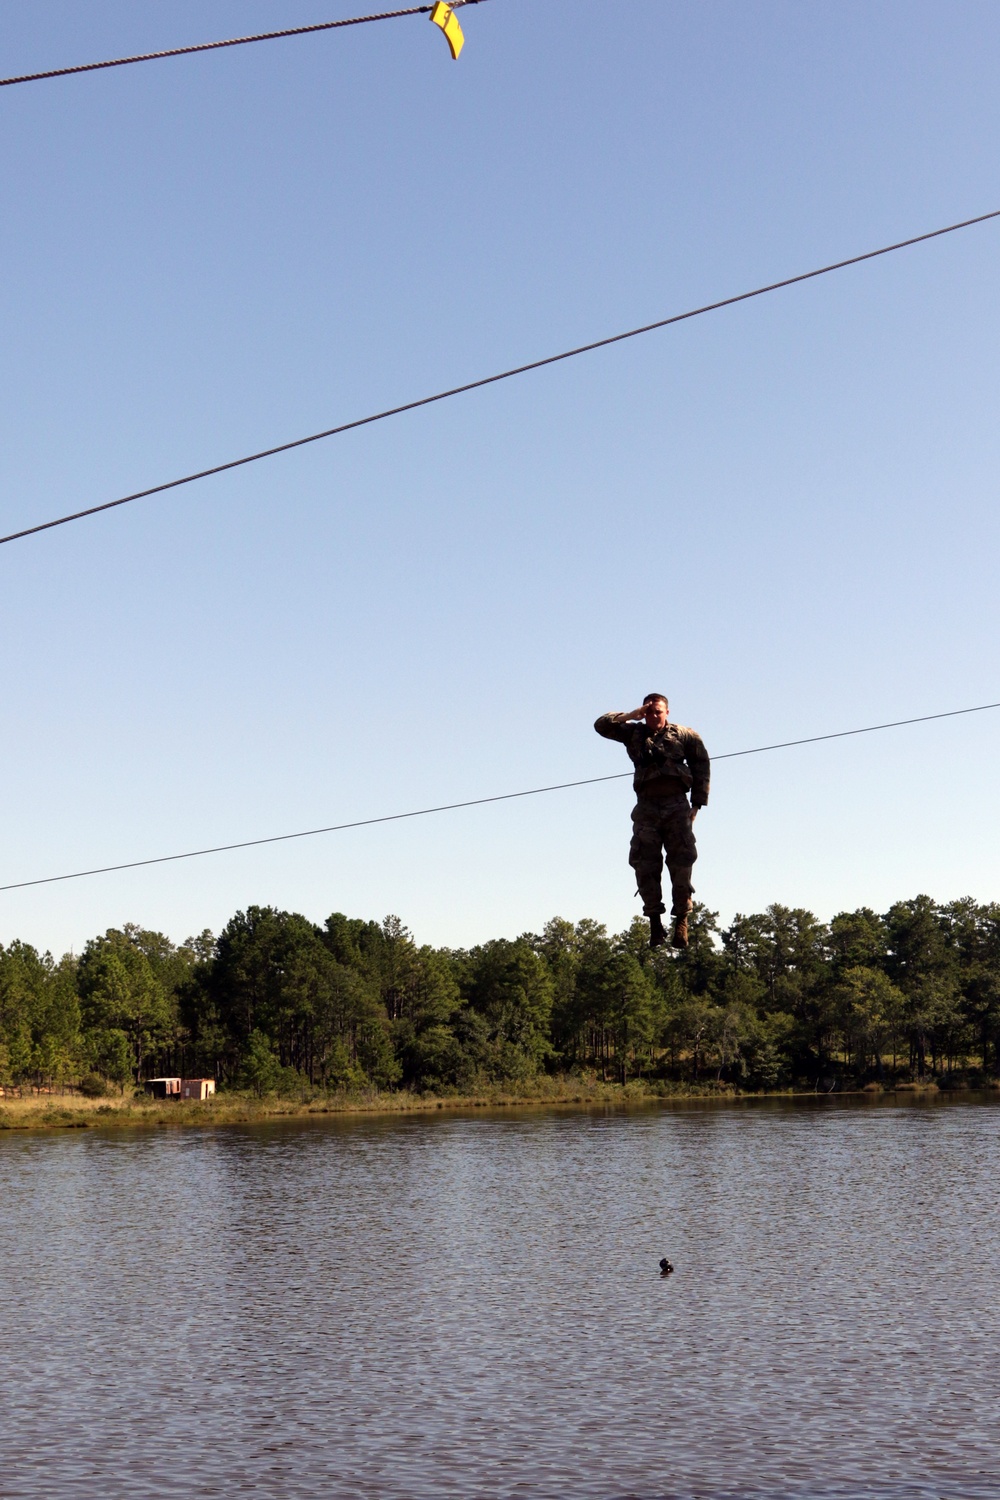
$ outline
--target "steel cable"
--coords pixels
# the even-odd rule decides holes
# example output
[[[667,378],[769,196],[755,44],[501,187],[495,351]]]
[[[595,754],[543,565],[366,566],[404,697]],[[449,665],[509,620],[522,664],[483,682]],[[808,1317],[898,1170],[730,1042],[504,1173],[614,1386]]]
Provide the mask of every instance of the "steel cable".
[[[0,537],[2,545],[224,472],[484,387],[724,308],[969,227],[1000,217],[1000,209],[802,273],[610,336],[424,397],[226,462],[93,506]]]
[[[490,796],[285,834],[253,839],[169,855],[150,858],[3,885],[0,892],[84,878],[148,866],[359,828],[543,794],[626,778],[634,773],[629,771]],[[1000,708],[1000,702],[987,704],[814,736],[716,755],[713,762],[857,735]]]
[[[91,63],[71,66],[0,79],[0,87],[50,79],[149,61],[181,56],[269,40],[293,37],[397,18],[429,13],[434,6],[428,4],[398,10],[372,14],[205,43],[186,46]],[[481,3],[483,0],[450,0],[452,8]]]

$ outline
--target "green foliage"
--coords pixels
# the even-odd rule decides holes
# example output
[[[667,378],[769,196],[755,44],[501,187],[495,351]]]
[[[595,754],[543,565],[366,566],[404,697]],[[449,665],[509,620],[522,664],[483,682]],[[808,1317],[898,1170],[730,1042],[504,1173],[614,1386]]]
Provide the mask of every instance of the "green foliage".
[[[376,923],[333,913],[321,927],[300,914],[259,906],[236,913],[216,940],[208,931],[177,946],[161,934],[127,924],[90,941],[81,956],[58,960],[16,940],[0,950],[0,1083],[37,1086],[74,1082],[95,1094],[157,1075],[206,1076],[256,1094],[406,1089],[456,1093],[527,1082],[544,1072],[575,1071],[623,1082],[642,1077],[662,1088],[831,1089],[877,1080],[935,1078],[943,1084],[1000,1073],[1000,904],[981,905],[966,897],[941,906],[922,894],[880,915],[864,907],[821,923],[808,911],[774,904],[761,914],[737,915],[723,931],[714,913],[695,905],[687,952],[648,949],[648,927],[640,917],[617,935],[595,921],[554,918],[539,935],[494,939],[465,952],[421,947],[394,915]]]
[[[496,939],[455,958],[464,1005],[479,1021],[465,1026],[466,1043],[479,1075],[490,1081],[522,1081],[536,1074],[552,1052],[549,1031],[553,1002],[553,984],[544,961],[527,937],[514,940]]]
[[[753,1014],[749,1019],[742,1049],[743,1082],[749,1089],[766,1092],[788,1087],[792,1082],[791,1046],[794,1023],[790,1016],[773,1012],[768,1014]]]
[[[862,1073],[866,1071],[869,1060],[873,1060],[875,1071],[880,1071],[882,1055],[903,1021],[905,1010],[904,995],[881,970],[856,965],[845,970],[834,987],[832,994],[838,1009],[841,1031],[847,1047],[857,1059]]]
[[[115,1027],[99,1027],[90,1031],[86,1040],[86,1056],[93,1072],[99,1076],[118,1084],[122,1091],[131,1078],[133,1069],[133,1055],[129,1037],[123,1029]]]
[[[240,1083],[260,1097],[273,1092],[277,1089],[283,1072],[280,1059],[273,1049],[270,1039],[264,1031],[254,1028],[250,1033],[244,1050],[240,1075]]]
[[[75,965],[67,959],[56,965],[50,954],[40,955],[29,945],[15,941],[5,949],[0,946],[0,1082],[18,1084],[29,1081],[62,1082],[74,1072],[74,1049],[79,1035],[80,1013],[75,981]]]
[[[174,948],[167,938],[129,924],[122,930],[110,929],[103,937],[88,942],[77,969],[77,987],[80,997],[83,1029],[104,1038],[102,1057],[95,1057],[95,1069],[123,1085],[130,1071],[136,1082],[143,1076],[147,1056],[164,1050],[174,1031],[176,1020]],[[128,1057],[127,1069],[122,1059]]]

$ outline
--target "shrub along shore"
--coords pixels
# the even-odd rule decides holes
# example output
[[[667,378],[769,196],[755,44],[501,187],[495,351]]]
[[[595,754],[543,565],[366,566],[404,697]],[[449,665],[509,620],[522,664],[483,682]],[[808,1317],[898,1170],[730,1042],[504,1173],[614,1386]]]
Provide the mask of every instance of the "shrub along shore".
[[[649,950],[642,919],[615,935],[596,922],[553,919],[541,933],[495,939],[466,951],[420,946],[395,916],[376,923],[334,913],[321,926],[299,914],[257,907],[236,914],[217,938],[207,931],[181,944],[131,924],[91,939],[79,956],[54,957],[14,940],[0,954],[0,1126],[246,1120],[285,1114],[548,1104],[612,1104],[725,1095],[989,1086],[1000,1071],[1000,904],[979,904],[968,898],[941,904],[922,894],[878,914],[864,907],[821,923],[810,912],[776,905],[721,928],[712,912],[695,907],[688,951]],[[162,1075],[213,1078],[220,1093],[205,1105],[143,1099],[144,1080]]]

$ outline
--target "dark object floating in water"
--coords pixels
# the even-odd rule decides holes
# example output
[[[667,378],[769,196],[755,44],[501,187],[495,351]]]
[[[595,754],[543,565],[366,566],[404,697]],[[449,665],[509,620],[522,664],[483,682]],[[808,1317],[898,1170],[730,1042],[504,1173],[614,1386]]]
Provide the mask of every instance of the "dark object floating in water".
[[[668,1276],[674,1271],[674,1268],[667,1258],[660,1259],[659,1265],[662,1278]]]

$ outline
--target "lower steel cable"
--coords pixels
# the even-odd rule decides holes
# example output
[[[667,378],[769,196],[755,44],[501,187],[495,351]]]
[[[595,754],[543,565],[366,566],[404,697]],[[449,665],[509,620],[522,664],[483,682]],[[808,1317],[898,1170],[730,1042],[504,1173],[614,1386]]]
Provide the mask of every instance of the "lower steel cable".
[[[631,776],[633,771],[628,771],[453,803],[291,833],[254,839],[48,877],[44,877],[0,886],[0,892],[71,880],[287,841],[478,806],[606,782]],[[857,735],[1000,708],[1000,702],[996,702],[853,729],[824,734],[727,753],[713,757],[714,761],[740,757]]]

